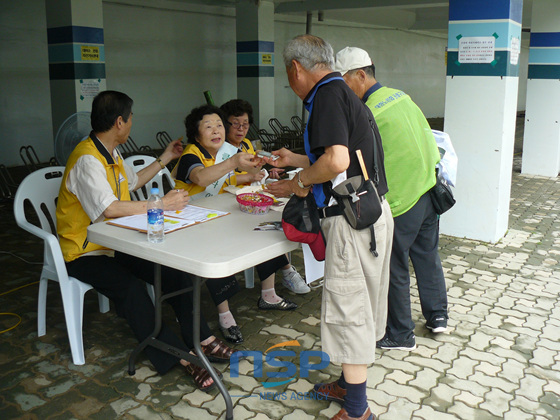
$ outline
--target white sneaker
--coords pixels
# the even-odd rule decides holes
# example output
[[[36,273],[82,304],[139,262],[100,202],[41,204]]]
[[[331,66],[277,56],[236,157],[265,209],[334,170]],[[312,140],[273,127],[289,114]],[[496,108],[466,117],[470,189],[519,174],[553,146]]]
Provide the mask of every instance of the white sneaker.
[[[283,275],[282,284],[288,289],[293,292],[297,294],[305,294],[311,291],[309,287],[296,270],[292,265],[290,272],[286,275]]]

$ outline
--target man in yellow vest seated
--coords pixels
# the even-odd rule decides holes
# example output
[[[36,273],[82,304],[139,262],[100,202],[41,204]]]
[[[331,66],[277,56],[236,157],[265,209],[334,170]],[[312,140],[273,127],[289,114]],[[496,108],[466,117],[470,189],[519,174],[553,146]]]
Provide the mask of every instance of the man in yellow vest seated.
[[[182,147],[179,140],[170,143],[161,156],[150,165],[137,173],[124,162],[116,146],[127,142],[132,124],[132,99],[122,92],[105,91],[98,94],[93,100],[91,116],[92,131],[87,139],[78,144],[68,159],[59,194],[56,213],[59,240],[69,275],[93,286],[96,290],[109,298],[115,306],[117,314],[126,319],[138,341],[142,342],[154,329],[155,319],[154,306],[147,292],[145,282],[153,283],[153,263],[102,247],[87,240],[87,226],[111,218],[147,213],[146,201],[131,201],[130,192],[140,188],[150,180],[167,164],[181,155]],[[182,294],[167,300],[173,308],[181,327],[182,341],[164,324],[158,337],[162,341],[186,351],[193,348],[192,294]],[[208,372],[204,369],[149,345],[144,351],[160,375],[179,363],[184,366],[199,388],[206,391],[215,385]],[[201,316],[201,346],[211,361],[228,362],[233,351],[213,335],[205,320]],[[190,280],[185,273],[166,267],[162,267],[162,288],[164,294],[190,286]],[[188,193],[182,190],[174,190],[163,196],[164,210],[182,210],[189,201]]]

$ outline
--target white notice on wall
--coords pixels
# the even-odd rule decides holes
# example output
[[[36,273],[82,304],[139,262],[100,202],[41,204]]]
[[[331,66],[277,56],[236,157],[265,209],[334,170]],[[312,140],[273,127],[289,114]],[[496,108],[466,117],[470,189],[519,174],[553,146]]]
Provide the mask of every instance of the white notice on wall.
[[[84,80],[80,81],[81,90],[81,94],[84,98],[89,97],[95,97],[100,91],[100,82],[99,80],[91,79]]]
[[[495,39],[492,35],[488,37],[464,37],[459,40],[459,44],[458,59],[459,63],[490,63],[494,61],[495,43]]]
[[[510,62],[513,65],[517,65],[519,60],[520,48],[520,39],[517,37],[513,37],[511,41],[511,45]]]

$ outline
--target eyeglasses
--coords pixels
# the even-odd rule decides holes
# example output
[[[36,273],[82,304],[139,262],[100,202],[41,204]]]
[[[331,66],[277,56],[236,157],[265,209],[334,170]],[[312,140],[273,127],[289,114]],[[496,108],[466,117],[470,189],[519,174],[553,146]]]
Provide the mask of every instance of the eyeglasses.
[[[235,129],[240,129],[240,128],[244,129],[244,130],[249,128],[250,127],[250,123],[244,123],[242,124],[238,122],[234,122],[229,124]]]

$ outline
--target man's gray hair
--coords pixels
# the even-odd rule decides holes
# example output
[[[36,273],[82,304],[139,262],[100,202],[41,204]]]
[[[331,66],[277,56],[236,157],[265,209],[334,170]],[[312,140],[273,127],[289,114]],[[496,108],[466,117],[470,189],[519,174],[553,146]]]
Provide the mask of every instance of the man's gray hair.
[[[284,63],[287,68],[291,68],[292,64],[292,60],[297,60],[307,71],[324,70],[332,71],[334,67],[334,53],[331,45],[321,38],[311,35],[298,35],[287,43],[284,49],[283,54]]]

